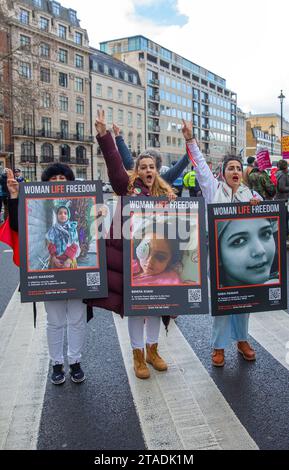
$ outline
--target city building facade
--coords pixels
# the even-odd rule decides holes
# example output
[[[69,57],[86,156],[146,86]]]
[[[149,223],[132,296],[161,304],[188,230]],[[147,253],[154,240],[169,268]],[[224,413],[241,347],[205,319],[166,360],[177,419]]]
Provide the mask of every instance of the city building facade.
[[[131,153],[135,158],[145,147],[145,91],[141,84],[139,74],[137,70],[107,54],[101,52],[95,49],[91,49],[90,63],[91,83],[91,98],[92,116],[94,120],[97,114],[97,110],[104,110],[108,127],[111,132],[113,123],[117,125]],[[107,182],[107,173],[103,158],[100,149],[95,142],[93,154],[94,153],[95,176]]]
[[[100,43],[100,50],[117,58],[139,71],[142,84],[146,90],[146,146],[161,150],[165,165],[169,164],[184,154],[184,142],[181,130],[182,126],[182,119],[193,121],[194,133],[199,140],[202,149],[207,158],[217,164],[226,152],[237,154],[237,95],[226,88],[226,81],[221,77],[142,36],[134,36]]]
[[[13,166],[13,155],[12,132],[11,105],[9,97],[3,93],[0,93],[0,175],[6,166]],[[9,61],[5,60],[5,58],[9,53],[9,37],[8,30],[3,23],[0,27],[0,56],[1,60],[0,65],[0,91],[6,82],[7,83],[11,82],[10,77],[10,70]]]
[[[10,12],[9,22],[11,75],[12,81],[13,127],[12,135],[14,147],[14,166],[21,168],[25,177],[30,180],[39,179],[43,170],[47,165],[57,161],[69,164],[75,172],[77,178],[90,178],[92,174],[92,149],[93,141],[90,114],[89,49],[87,33],[80,25],[76,11],[62,7],[58,2],[47,0],[22,0],[13,2]]]
[[[255,156],[257,152],[263,148],[268,149],[273,161],[281,158],[281,146],[279,138],[275,134],[262,130],[260,126],[256,126],[252,127],[251,121],[247,120],[246,125],[246,156]]]
[[[254,155],[260,147],[267,147],[274,161],[281,158],[281,116],[275,113],[267,114],[253,114],[249,113],[246,117],[246,131],[247,145],[246,149],[248,155]],[[283,118],[283,135],[289,135],[289,122]]]
[[[237,107],[237,155],[240,155],[245,161],[246,157],[246,115],[241,109]]]

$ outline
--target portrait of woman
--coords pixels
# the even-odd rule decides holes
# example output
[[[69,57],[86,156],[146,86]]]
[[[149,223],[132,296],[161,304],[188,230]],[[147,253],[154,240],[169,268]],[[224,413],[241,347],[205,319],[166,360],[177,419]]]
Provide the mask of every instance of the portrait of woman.
[[[218,260],[219,282],[219,288],[233,286],[260,285],[260,284],[279,283],[278,261],[278,245],[276,236],[278,227],[276,219],[264,218],[251,218],[247,219],[222,221],[217,221],[218,245]]]

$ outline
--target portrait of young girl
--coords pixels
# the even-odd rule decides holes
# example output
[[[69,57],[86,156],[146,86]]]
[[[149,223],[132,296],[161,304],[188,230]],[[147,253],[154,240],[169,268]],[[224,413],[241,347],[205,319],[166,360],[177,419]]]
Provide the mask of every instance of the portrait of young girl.
[[[159,220],[157,225],[151,222],[146,227],[144,236],[139,238],[139,229],[135,231],[133,242],[132,281],[132,286],[163,285],[171,286],[176,285],[193,284],[198,282],[199,278],[198,241],[196,223],[190,225],[186,240],[182,241],[170,231],[169,225],[173,223],[179,227],[176,220],[171,219],[168,223]]]
[[[46,235],[47,246],[50,256],[49,269],[77,269],[77,259],[80,254],[80,249],[77,228],[77,222],[71,220],[71,213],[69,207],[69,200],[66,204],[60,203],[55,209],[55,222]]]
[[[272,218],[263,218],[252,218],[221,221],[217,221],[218,245],[218,258],[219,288],[226,287],[267,284],[272,283],[279,283],[278,250],[278,240],[277,236],[278,224],[276,219]]]

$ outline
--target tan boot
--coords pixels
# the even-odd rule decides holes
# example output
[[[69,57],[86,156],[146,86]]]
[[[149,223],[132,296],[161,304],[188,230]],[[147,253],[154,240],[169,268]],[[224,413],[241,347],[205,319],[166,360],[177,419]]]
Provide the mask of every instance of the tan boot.
[[[255,351],[250,345],[247,341],[239,341],[237,344],[237,350],[242,354],[244,359],[248,361],[253,361],[256,359],[256,355]]]
[[[216,367],[223,367],[225,363],[224,349],[214,349],[212,355],[212,364]]]
[[[148,345],[147,343],[146,348],[147,353],[146,358],[146,362],[152,365],[156,370],[161,371],[165,371],[169,368],[168,367],[166,363],[159,355],[157,350],[158,344],[159,343],[154,343],[156,344]]]
[[[142,349],[133,349],[134,370],[135,372],[136,377],[140,379],[147,379],[150,377],[150,373],[149,368],[148,368],[144,358],[144,350]]]

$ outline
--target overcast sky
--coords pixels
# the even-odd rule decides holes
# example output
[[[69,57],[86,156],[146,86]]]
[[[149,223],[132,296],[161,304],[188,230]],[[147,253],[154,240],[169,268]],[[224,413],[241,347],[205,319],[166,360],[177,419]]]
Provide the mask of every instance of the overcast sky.
[[[59,0],[62,5],[76,10],[82,26],[88,31],[91,46],[98,48],[101,41],[141,34],[146,37],[217,74],[226,79],[227,87],[238,94],[238,104],[244,112],[263,113],[280,113],[280,102],[278,98],[281,88],[286,97],[284,104],[284,117],[289,121],[289,61],[288,57],[289,29],[289,0],[208,0],[204,1],[194,0],[81,0]]]

